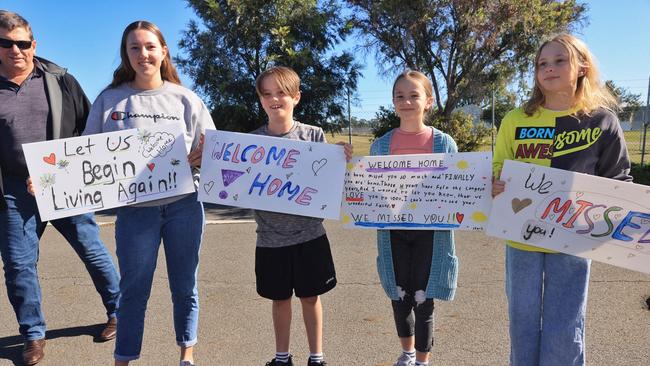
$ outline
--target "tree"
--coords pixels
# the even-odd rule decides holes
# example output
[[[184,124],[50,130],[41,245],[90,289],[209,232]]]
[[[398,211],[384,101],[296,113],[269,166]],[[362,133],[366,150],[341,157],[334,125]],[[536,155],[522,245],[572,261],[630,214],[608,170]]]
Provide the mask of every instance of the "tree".
[[[295,111],[297,120],[319,126],[327,130],[339,128],[343,118],[347,89],[356,90],[360,67],[349,52],[334,53],[334,47],[350,34],[352,28],[340,15],[340,9],[336,1],[292,0],[188,0],[188,4],[194,9],[203,24],[190,21],[179,45],[186,55],[175,59],[177,64],[192,78],[199,93],[206,97],[216,125],[221,129],[247,132],[265,123],[266,117],[257,97],[254,86],[256,77],[269,67],[279,65],[292,67],[301,77],[301,101]]]
[[[517,106],[517,94],[505,88],[501,88],[495,92],[494,109],[494,126],[498,128],[502,120],[506,114]],[[492,95],[488,95],[484,100],[482,104],[483,113],[481,119],[490,122],[492,121]]]
[[[617,86],[612,80],[607,80],[605,84],[608,90],[615,96],[618,101],[618,116],[621,121],[629,121],[635,112],[639,110],[642,107],[641,94],[634,94],[626,88]]]
[[[461,99],[481,100],[492,91],[519,73],[529,70],[531,60],[541,39],[553,33],[572,29],[583,21],[586,6],[574,0],[560,1],[548,0],[412,0],[407,2],[399,0],[348,0],[355,15],[353,21],[366,50],[374,51],[384,76],[393,76],[405,68],[420,70],[429,76],[433,82],[436,113],[448,122],[454,110]]]

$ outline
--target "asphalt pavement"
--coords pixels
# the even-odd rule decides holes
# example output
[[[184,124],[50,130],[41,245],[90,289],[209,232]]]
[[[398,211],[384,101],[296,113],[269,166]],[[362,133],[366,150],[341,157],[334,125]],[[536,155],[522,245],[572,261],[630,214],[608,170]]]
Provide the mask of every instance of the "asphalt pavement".
[[[248,210],[211,206],[206,208],[207,225],[202,246],[199,280],[200,304],[199,342],[195,349],[196,365],[263,365],[274,356],[274,345],[270,302],[255,293],[254,262],[255,227]],[[326,226],[330,239],[338,277],[338,287],[322,297],[324,309],[324,354],[329,366],[391,366],[401,351],[395,332],[390,304],[380,286],[375,265],[376,251],[374,230],[344,230],[338,221],[327,221]],[[431,365],[507,365],[509,342],[504,280],[504,243],[478,232],[459,232],[455,238],[460,262],[459,287],[455,299],[450,302],[435,302],[435,339]],[[113,342],[93,343],[93,337],[105,321],[105,311],[88,275],[79,259],[56,230],[49,226],[41,242],[39,272],[43,295],[43,307],[48,325],[46,355],[41,365],[112,365]],[[650,313],[644,301],[650,294],[650,276],[595,262],[592,267],[587,322],[587,361],[589,365],[616,365],[645,366],[650,364]],[[148,309],[141,359],[132,365],[178,365],[178,353],[173,330],[171,303],[163,251],[161,250]],[[19,364],[22,341],[4,286],[0,286],[0,365]],[[291,350],[296,365],[305,365],[308,353],[299,301],[294,300]],[[113,215],[109,213],[96,216],[102,224],[102,237],[111,253],[115,253]]]

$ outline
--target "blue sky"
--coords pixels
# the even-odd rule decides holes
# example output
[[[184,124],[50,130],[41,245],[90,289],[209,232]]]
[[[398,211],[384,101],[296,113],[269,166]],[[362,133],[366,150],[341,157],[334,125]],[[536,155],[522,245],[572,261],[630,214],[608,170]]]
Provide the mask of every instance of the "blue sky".
[[[91,100],[110,82],[113,71],[119,63],[119,42],[123,29],[134,20],[145,19],[157,24],[167,39],[173,56],[178,55],[177,43],[188,21],[194,17],[193,11],[186,7],[186,2],[181,0],[148,1],[142,0],[117,0],[95,1],[68,0],[64,1],[38,0],[0,0],[0,8],[17,12],[23,16],[31,23],[37,43],[37,54],[68,68],[78,79]],[[650,46],[647,14],[650,14],[650,0],[587,0],[589,23],[578,34],[589,46],[598,59],[604,79],[610,79],[634,93],[641,94],[645,104],[650,72]],[[370,55],[358,61],[366,65],[358,88],[359,104],[352,107],[352,115],[361,118],[372,118],[380,105],[388,106],[391,102],[390,89],[392,82],[378,77],[374,64],[374,57]],[[188,86],[192,85],[191,80],[183,76],[183,82]]]

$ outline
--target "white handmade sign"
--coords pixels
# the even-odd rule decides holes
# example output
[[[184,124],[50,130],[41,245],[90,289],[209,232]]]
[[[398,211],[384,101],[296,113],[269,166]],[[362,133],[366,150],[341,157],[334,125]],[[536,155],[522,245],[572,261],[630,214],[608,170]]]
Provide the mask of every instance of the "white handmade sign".
[[[650,274],[650,187],[594,176],[507,160],[502,169],[501,177],[506,183],[505,191],[495,198],[487,230],[488,235],[575,255]]]
[[[345,179],[342,220],[348,228],[433,230],[438,229],[482,230],[486,224],[491,204],[491,153],[472,152],[467,153],[370,156],[354,159],[348,166]]]
[[[345,166],[345,154],[342,146],[258,135],[219,131],[207,131],[202,159],[201,181],[199,191],[199,200],[226,205],[307,216],[338,219]]]
[[[33,182],[38,209],[42,220],[49,220],[174,196],[193,192],[195,188],[187,158],[187,151],[184,141],[184,129],[180,123],[141,129],[132,129],[114,132],[33,143],[24,144],[23,148],[29,172]]]

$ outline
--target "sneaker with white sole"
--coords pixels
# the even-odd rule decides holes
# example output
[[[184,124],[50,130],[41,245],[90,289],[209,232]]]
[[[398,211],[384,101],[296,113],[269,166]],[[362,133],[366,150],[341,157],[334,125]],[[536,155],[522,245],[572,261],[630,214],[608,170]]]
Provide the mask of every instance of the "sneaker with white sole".
[[[394,365],[395,366],[415,366],[415,362],[412,358],[407,355],[403,353],[402,353]]]
[[[289,355],[289,358],[287,363],[281,362],[276,360],[275,358],[265,364],[265,366],[293,366],[292,359],[292,355]]]
[[[179,366],[194,366],[196,365],[192,362],[187,360],[184,360],[180,361],[180,362]]]

